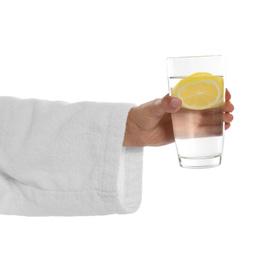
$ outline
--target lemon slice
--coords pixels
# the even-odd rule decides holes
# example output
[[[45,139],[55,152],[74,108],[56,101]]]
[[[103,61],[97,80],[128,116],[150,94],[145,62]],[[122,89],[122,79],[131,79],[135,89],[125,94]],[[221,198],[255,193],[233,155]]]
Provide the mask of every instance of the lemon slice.
[[[204,72],[198,72],[187,77],[181,80],[172,90],[171,94],[175,97],[182,99],[182,107],[195,110],[201,110],[216,107],[220,105],[223,101],[223,77],[213,76],[212,74]]]

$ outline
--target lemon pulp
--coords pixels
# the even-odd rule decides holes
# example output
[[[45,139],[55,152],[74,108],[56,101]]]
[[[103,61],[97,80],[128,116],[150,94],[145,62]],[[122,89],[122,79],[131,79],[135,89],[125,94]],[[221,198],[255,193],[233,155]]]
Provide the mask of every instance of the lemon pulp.
[[[223,100],[223,78],[219,76],[213,76],[212,74],[205,72],[199,72],[182,79],[171,91],[172,96],[182,99],[182,107],[195,110],[200,110],[217,107],[222,104]]]

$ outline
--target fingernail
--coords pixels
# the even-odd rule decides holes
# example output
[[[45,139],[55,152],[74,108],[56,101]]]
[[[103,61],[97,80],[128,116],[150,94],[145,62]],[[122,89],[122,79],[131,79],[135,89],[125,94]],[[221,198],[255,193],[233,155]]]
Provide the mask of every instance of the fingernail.
[[[170,102],[170,107],[173,108],[179,108],[181,105],[181,101],[178,99],[172,99]]]

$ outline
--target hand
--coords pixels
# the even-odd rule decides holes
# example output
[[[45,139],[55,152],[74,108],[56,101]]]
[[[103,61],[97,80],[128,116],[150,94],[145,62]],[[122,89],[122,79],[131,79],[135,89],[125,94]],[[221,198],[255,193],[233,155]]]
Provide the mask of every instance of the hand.
[[[168,144],[174,142],[174,136],[171,116],[172,112],[175,118],[181,117],[181,100],[167,95],[161,99],[157,99],[143,104],[130,110],[127,118],[126,129],[123,146],[135,146],[139,147],[150,146],[159,146]],[[225,131],[229,128],[234,117],[229,113],[234,110],[234,106],[230,103],[231,96],[228,90],[226,90],[224,104],[220,107],[213,110],[208,110],[208,116],[211,116],[213,123],[218,115],[225,124]],[[205,126],[201,120],[201,125]],[[212,125],[210,129],[214,129]],[[208,126],[213,124],[209,123]]]

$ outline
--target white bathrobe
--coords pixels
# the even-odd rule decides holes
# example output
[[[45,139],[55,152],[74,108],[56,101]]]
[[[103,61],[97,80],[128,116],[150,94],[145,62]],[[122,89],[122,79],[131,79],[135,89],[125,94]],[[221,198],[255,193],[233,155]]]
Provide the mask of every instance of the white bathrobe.
[[[135,212],[140,207],[141,199],[143,155],[143,148],[122,146],[128,112],[135,105],[123,103],[100,103],[87,101],[72,103],[60,101],[51,101],[35,99],[22,99],[14,97],[1,96],[0,101],[0,214],[32,216],[62,216],[123,214]]]

